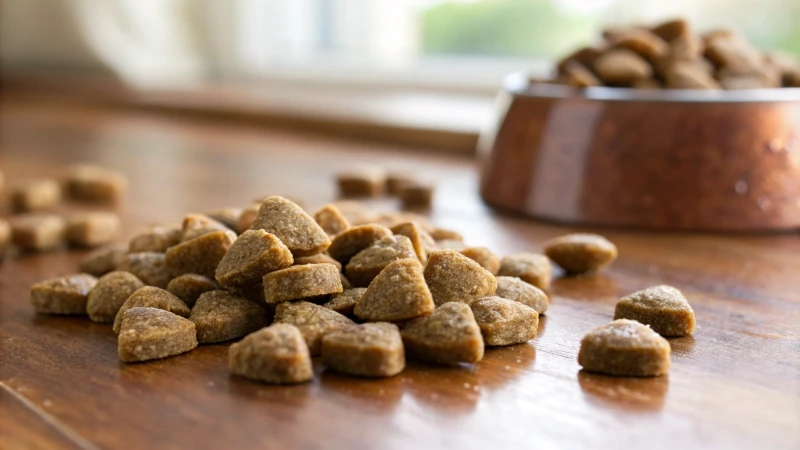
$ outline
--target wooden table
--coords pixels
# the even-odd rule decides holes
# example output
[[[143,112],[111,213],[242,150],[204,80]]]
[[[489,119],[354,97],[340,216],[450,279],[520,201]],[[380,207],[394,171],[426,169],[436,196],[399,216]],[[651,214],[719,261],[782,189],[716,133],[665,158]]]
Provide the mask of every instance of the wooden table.
[[[446,448],[740,448],[788,449],[800,447],[800,240],[797,235],[762,236],[662,234],[628,231],[602,230],[619,247],[621,258],[596,278],[557,278],[550,291],[552,306],[540,323],[539,336],[528,344],[488,350],[483,361],[473,367],[443,368],[413,364],[399,376],[383,380],[366,380],[337,375],[317,364],[315,381],[301,386],[277,387],[230,377],[226,367],[227,344],[203,346],[183,356],[128,366],[117,361],[116,338],[109,327],[85,319],[35,315],[27,301],[28,286],[37,280],[74,271],[81,251],[19,257],[0,265],[0,437],[3,448],[343,448],[347,449]],[[355,163],[375,163],[416,172],[440,182],[432,221],[462,231],[468,242],[487,246],[500,253],[539,249],[544,240],[574,229],[500,215],[484,207],[477,195],[474,161],[417,151],[232,125],[148,116],[138,113],[5,101],[2,108],[0,164],[9,181],[32,176],[58,176],[69,162],[92,161],[123,170],[132,184],[122,209],[126,239],[146,222],[179,220],[184,213],[231,205],[244,205],[256,196],[273,193],[300,196],[313,208],[334,198],[332,174]],[[587,331],[612,319],[614,304],[620,296],[661,282],[676,286],[686,294],[696,311],[698,324],[694,337],[671,339],[673,368],[668,376],[657,378],[615,378],[581,372],[576,360],[580,339]]]

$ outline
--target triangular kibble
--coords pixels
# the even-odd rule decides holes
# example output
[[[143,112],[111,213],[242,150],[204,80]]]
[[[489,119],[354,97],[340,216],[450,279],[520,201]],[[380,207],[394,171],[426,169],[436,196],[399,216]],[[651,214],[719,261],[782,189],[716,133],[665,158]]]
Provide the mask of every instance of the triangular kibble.
[[[266,325],[266,315],[263,309],[255,303],[229,292],[221,290],[205,292],[198,299],[190,314],[189,319],[197,326],[197,338],[199,343],[213,343],[226,341],[244,336]]]
[[[261,381],[274,384],[294,384],[309,381],[313,378],[313,367],[307,346],[301,334],[297,328],[289,324],[274,324],[250,334],[240,341],[231,345],[229,349],[229,368],[232,373],[252,380]]]
[[[411,359],[448,365],[453,365],[461,363],[475,363],[482,359],[484,351],[484,344],[480,329],[469,306],[463,303],[450,302],[439,307],[430,315],[413,320],[404,326],[401,331],[407,357]]]
[[[616,306],[614,319],[631,319],[650,326],[654,331],[663,336],[683,336],[692,334],[695,328],[695,313],[679,289],[665,285],[659,285],[634,293],[620,299]]]
[[[494,275],[469,258],[453,250],[442,250],[431,253],[424,271],[424,276],[433,297],[435,303],[438,307],[449,302],[458,302],[469,303],[474,300],[493,295],[497,287],[497,283]]]
[[[671,350],[669,342],[647,326],[632,320],[620,319],[603,326],[598,327],[591,331],[582,339],[578,357],[578,361],[584,370],[618,376],[656,376],[666,374],[670,367],[670,356]]]
[[[183,317],[188,317],[190,313],[190,309],[179,298],[165,290],[151,286],[145,286],[133,292],[119,309],[114,320],[113,331],[119,333],[121,322],[124,312],[133,307],[148,307],[162,309]]]
[[[137,362],[163,358],[183,353],[194,349],[197,345],[195,326],[191,321],[162,309],[146,307],[135,307],[125,311],[122,317],[120,331],[118,339],[118,355],[120,360],[124,362]]]
[[[353,286],[362,287],[366,287],[386,266],[395,261],[409,258],[416,259],[417,257],[415,253],[410,240],[404,236],[387,236],[352,257],[345,268],[345,274]]]
[[[372,281],[361,299],[356,305],[354,312],[359,318],[371,321],[399,321],[417,318],[432,313],[435,307],[431,294],[425,282],[422,266],[416,258],[412,259],[408,258],[396,261],[386,266],[380,274]]]
[[[249,230],[242,233],[226,252],[216,269],[216,278],[220,285],[227,287],[238,287],[250,285],[259,282],[265,274],[291,266],[293,262],[293,258],[289,249],[274,235],[260,229],[258,230]]]
[[[278,237],[289,249],[296,256],[305,256],[323,252],[327,249],[331,242],[324,230],[298,205],[283,197],[277,196],[270,196],[262,202],[257,216],[251,227],[254,230],[261,229]]]

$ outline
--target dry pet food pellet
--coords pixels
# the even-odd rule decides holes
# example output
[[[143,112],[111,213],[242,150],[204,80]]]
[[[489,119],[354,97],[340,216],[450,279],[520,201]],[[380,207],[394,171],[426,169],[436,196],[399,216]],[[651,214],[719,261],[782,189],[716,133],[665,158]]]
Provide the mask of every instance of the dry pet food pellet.
[[[394,235],[389,229],[381,225],[367,224],[352,227],[336,236],[328,249],[328,254],[345,266],[353,256],[383,238]]]
[[[455,365],[461,363],[476,363],[482,359],[484,352],[484,344],[480,329],[469,306],[463,303],[450,302],[437,308],[431,315],[413,320],[401,329],[401,334],[405,348],[406,355],[409,359],[449,365]]]
[[[132,293],[120,308],[114,320],[113,331],[119,333],[122,317],[125,311],[134,307],[145,307],[162,309],[178,315],[182,317],[189,317],[190,313],[190,309],[178,298],[165,290],[151,286],[145,286]]]
[[[540,315],[544,314],[549,306],[549,300],[546,294],[538,288],[530,284],[523,281],[519,277],[501,276],[497,276],[497,288],[495,292],[496,296],[518,302],[532,308]]]
[[[687,300],[679,290],[673,287],[665,285],[660,285],[636,292],[620,299],[616,306],[614,319],[631,319],[650,326],[654,331],[663,336],[685,336],[693,333],[696,321],[694,312]]]
[[[391,377],[401,372],[405,367],[405,360],[403,343],[397,326],[389,323],[367,323],[327,334],[322,340],[322,359],[325,366],[339,372],[354,375],[368,377]]]
[[[185,274],[172,279],[168,284],[166,290],[181,299],[189,308],[193,307],[200,295],[206,292],[219,289],[218,283],[213,279],[197,274]],[[262,290],[259,285],[259,290]]]
[[[324,304],[322,306],[330,309],[344,315],[349,316],[354,314],[354,308],[367,290],[367,288],[349,288],[340,293]]]
[[[383,195],[386,178],[385,174],[381,169],[365,168],[359,170],[355,170],[338,174],[337,180],[339,191],[341,197],[378,197]]]
[[[461,241],[455,240],[442,240],[437,242],[437,246],[441,249],[448,249],[452,250],[459,251],[459,252],[469,247]]]
[[[307,256],[325,251],[331,243],[330,239],[323,229],[304,211],[299,206],[283,197],[271,196],[262,203],[258,214],[251,228],[256,229],[262,229],[276,236],[289,248],[293,255],[300,256]]]
[[[592,47],[584,47],[578,49],[561,60],[557,64],[557,69],[559,74],[563,74],[571,62],[575,62],[587,68],[593,67],[595,61],[602,53],[598,48]]]
[[[253,380],[276,384],[295,384],[310,381],[313,377],[313,368],[308,349],[299,331],[294,326],[287,324],[275,324],[251,333],[239,342],[232,344],[229,349],[229,366],[231,373]]]
[[[476,262],[482,267],[491,273],[496,274],[499,269],[500,263],[499,258],[486,247],[469,247],[458,251],[461,252],[460,253]]]
[[[154,224],[149,226],[144,232],[138,234],[131,239],[129,243],[129,253],[142,252],[155,252],[164,253],[167,249],[180,243],[182,239],[182,230],[180,225],[176,224]]]
[[[519,253],[505,256],[501,260],[499,269],[497,275],[502,276],[506,276],[517,277],[528,283],[542,290],[549,288],[552,276],[552,268],[550,260],[544,255],[531,253]]]
[[[667,340],[660,336],[650,328],[638,322],[632,320],[620,319],[590,331],[582,340],[578,357],[578,362],[584,370],[618,376],[659,376],[667,373],[670,367],[670,346]]]
[[[389,195],[397,196],[400,192],[403,187],[409,184],[414,183],[414,179],[407,174],[399,173],[390,173],[386,179],[386,190]]]
[[[172,277],[172,275],[166,264],[164,253],[150,252],[127,253],[117,268],[117,270],[129,272],[133,274],[147,285],[165,289]]]
[[[337,270],[341,271],[342,267],[341,263],[332,258],[328,254],[320,253],[315,255],[299,257],[295,257],[294,260],[293,265],[320,264],[332,264],[336,266]]]
[[[329,203],[314,214],[314,219],[328,235],[335,235],[351,227],[348,221],[335,205]]]
[[[10,200],[12,208],[15,212],[30,212],[50,209],[57,205],[61,198],[61,186],[57,181],[50,179],[43,179],[41,180],[32,180],[21,184],[13,189],[10,194]]]
[[[416,183],[407,184],[402,187],[398,195],[403,209],[428,209],[432,207],[434,192],[434,187],[431,185],[419,183],[415,182]]]
[[[422,265],[415,259],[402,259],[389,264],[373,281],[369,286],[354,310],[355,315],[362,319],[373,321],[399,321],[411,319],[430,314],[435,307],[432,295],[425,282]]]
[[[0,217],[0,260],[4,257],[9,247],[11,240],[11,227],[9,223],[4,219]]]
[[[614,48],[626,49],[635,53],[649,61],[656,61],[666,56],[670,51],[670,46],[666,41],[657,35],[645,29],[633,29],[614,38],[613,43]]]
[[[260,207],[260,203],[256,204],[253,204],[243,209],[240,214],[237,221],[236,230],[240,234],[247,230],[251,228],[258,214]]]
[[[500,346],[511,345],[526,342],[536,337],[539,323],[538,313],[533,309],[518,302],[493,296],[483,298],[472,302],[470,306],[481,331],[485,344],[489,346]]]
[[[346,267],[344,272],[351,284],[358,287],[366,287],[386,266],[395,261],[408,258],[417,259],[410,240],[404,236],[387,236],[369,247],[363,250],[351,258]]]
[[[720,85],[712,76],[709,71],[702,67],[690,62],[678,62],[669,68],[666,73],[667,87],[674,89],[719,89]]]
[[[343,289],[339,271],[333,264],[311,264],[291,267],[266,274],[263,278],[265,300],[269,305],[287,301],[311,298],[324,295],[341,293]]]
[[[428,254],[439,249],[434,239],[415,222],[403,222],[392,227],[391,230],[395,235],[401,235],[409,238],[413,247],[415,253],[422,264],[427,263]]]
[[[194,273],[213,278],[218,265],[237,238],[234,232],[228,230],[211,232],[181,243],[168,249],[165,254],[166,263],[173,277],[188,273]]]
[[[677,38],[690,34],[691,32],[688,22],[683,19],[673,19],[657,25],[651,28],[651,31],[656,35],[669,42]]]
[[[87,274],[75,274],[53,278],[36,283],[30,287],[29,301],[37,313],[72,315],[85,315],[88,295],[97,282],[96,278]]]
[[[23,250],[30,251],[45,251],[54,250],[61,247],[64,243],[66,223],[61,217],[51,214],[34,213],[15,216],[10,219],[10,223],[12,232],[12,243]]]
[[[124,362],[138,362],[159,359],[187,352],[197,347],[195,326],[191,321],[162,309],[145,307],[135,307],[126,311],[122,317],[118,342],[118,355],[120,360]]]
[[[113,244],[95,250],[88,254],[79,264],[79,271],[99,277],[115,270],[122,262],[125,259],[128,252],[128,244]]]
[[[66,193],[73,200],[98,203],[118,203],[127,187],[127,180],[122,174],[116,171],[98,166],[86,165],[81,165],[73,168],[65,180]]]
[[[120,230],[120,222],[119,218],[115,213],[105,212],[88,212],[73,215],[68,218],[66,225],[66,239],[70,245],[80,247],[95,247],[107,244],[115,240],[119,236]]]
[[[132,294],[139,289],[146,285],[130,272],[114,271],[101,277],[89,294],[86,306],[86,310],[90,319],[95,322],[114,322],[115,319],[121,307]]]
[[[581,233],[575,233],[562,236],[549,240],[543,244],[544,252],[548,258],[570,273],[582,273],[591,272],[611,263],[617,258],[618,252],[616,246],[606,238],[595,234]]]
[[[186,241],[216,231],[229,231],[230,229],[223,224],[207,216],[199,214],[189,214],[184,217],[182,224],[182,241]]]
[[[560,77],[564,84],[575,87],[582,88],[602,85],[602,83],[588,68],[576,61],[569,61],[563,68]]]
[[[431,254],[424,272],[424,277],[436,305],[440,306],[448,302],[460,302],[469,303],[480,298],[494,295],[497,285],[494,275],[469,258],[453,250],[440,250]]]
[[[594,64],[594,71],[603,82],[612,86],[629,86],[639,80],[651,77],[653,71],[651,66],[641,57],[632,51],[623,49],[619,49],[609,51],[598,57]]]
[[[458,241],[463,242],[464,240],[462,235],[456,231],[444,228],[433,228],[429,233],[432,238],[436,241],[443,241],[447,240],[452,241]]]
[[[216,279],[223,287],[240,287],[254,284],[260,281],[265,274],[291,266],[293,262],[293,258],[289,249],[274,235],[260,229],[246,231],[232,244],[219,263],[216,269]]]
[[[217,290],[204,293],[198,298],[188,318],[195,323],[197,330],[197,339],[199,343],[213,343],[226,341],[244,336],[267,325],[266,315],[263,309],[255,303],[227,291]]]
[[[219,209],[206,212],[205,215],[232,230],[237,231],[237,233],[241,233],[238,229],[238,224],[239,218],[242,212],[242,208],[229,207]],[[249,226],[245,228],[249,230]]]
[[[355,325],[352,320],[330,309],[305,301],[299,302],[285,302],[277,305],[274,319],[275,323],[286,323],[296,326],[300,331],[307,345],[312,356],[320,355],[322,339],[327,333],[348,328]]]
[[[347,279],[344,275],[340,273],[340,280],[344,289],[349,289],[353,288],[352,284]]]

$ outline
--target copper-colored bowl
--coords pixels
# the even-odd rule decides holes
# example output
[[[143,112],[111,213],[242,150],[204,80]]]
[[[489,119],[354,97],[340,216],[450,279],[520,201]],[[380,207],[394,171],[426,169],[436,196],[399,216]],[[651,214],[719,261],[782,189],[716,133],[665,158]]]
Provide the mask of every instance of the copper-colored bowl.
[[[613,88],[590,88],[583,91],[556,85],[529,85],[521,74],[509,75],[499,99],[499,117],[497,123],[480,137],[479,149],[485,160],[480,194],[488,204],[540,218],[569,223],[684,230],[751,231],[800,229],[800,89],[768,89],[745,91],[649,91]]]

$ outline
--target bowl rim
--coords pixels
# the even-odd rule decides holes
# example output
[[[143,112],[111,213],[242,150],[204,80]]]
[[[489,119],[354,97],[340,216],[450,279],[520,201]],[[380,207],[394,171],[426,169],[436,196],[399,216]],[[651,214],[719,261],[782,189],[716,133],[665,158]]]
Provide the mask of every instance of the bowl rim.
[[[515,96],[553,99],[566,98],[609,101],[637,102],[641,101],[675,103],[745,103],[768,102],[800,102],[800,88],[771,88],[740,90],[687,90],[669,89],[653,90],[607,87],[598,87],[578,88],[562,85],[539,83],[541,84],[530,83],[528,75],[523,72],[514,72],[504,77],[503,86],[506,92]]]

